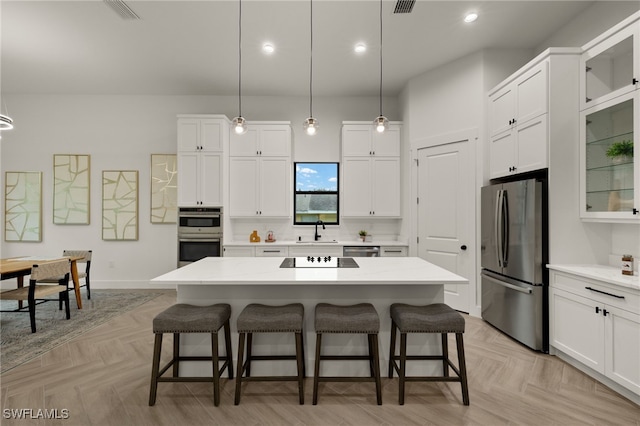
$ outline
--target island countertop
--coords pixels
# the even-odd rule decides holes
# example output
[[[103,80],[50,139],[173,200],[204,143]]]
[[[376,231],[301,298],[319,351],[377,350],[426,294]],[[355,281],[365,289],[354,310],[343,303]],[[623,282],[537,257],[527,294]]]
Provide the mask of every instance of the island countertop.
[[[397,257],[353,258],[360,268],[279,268],[285,258],[279,257],[208,257],[150,280],[154,283],[185,285],[206,285],[217,284],[240,285],[331,285],[345,283],[352,285],[419,285],[468,284],[468,280],[418,257]]]

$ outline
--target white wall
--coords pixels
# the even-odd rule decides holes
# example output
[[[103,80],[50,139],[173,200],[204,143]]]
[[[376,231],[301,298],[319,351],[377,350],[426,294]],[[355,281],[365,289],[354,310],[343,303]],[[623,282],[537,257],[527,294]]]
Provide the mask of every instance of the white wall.
[[[172,269],[176,263],[176,226],[172,224],[151,224],[149,209],[150,196],[149,169],[151,153],[176,153],[176,115],[190,113],[221,113],[233,118],[237,113],[237,98],[207,96],[38,96],[5,95],[3,101],[11,106],[11,114],[16,126],[11,132],[4,132],[0,145],[1,187],[4,188],[4,171],[43,171],[43,240],[39,243],[1,242],[0,257],[59,254],[64,249],[90,249],[94,251],[92,266],[92,284],[96,287],[146,287],[149,279]],[[308,98],[264,97],[244,97],[243,114],[247,119],[291,121],[294,135],[294,160],[299,161],[339,161],[341,121],[372,120],[378,115],[378,97],[331,98],[314,98],[314,116],[320,120],[320,132],[314,139],[302,134],[302,123],[308,114]],[[52,224],[53,154],[89,154],[91,158],[91,200],[90,225],[56,225]],[[102,241],[101,236],[101,176],[103,170],[139,170],[139,241]],[[384,98],[384,112],[391,120],[399,120],[396,98]],[[397,233],[399,220],[377,225],[381,231]],[[287,223],[284,228],[293,235],[293,227]],[[343,232],[350,232],[351,227],[344,225]]]

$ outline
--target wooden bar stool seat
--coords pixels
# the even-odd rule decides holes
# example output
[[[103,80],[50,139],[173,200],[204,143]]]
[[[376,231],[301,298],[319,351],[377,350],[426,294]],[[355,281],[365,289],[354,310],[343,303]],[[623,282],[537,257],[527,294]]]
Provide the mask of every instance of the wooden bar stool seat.
[[[464,405],[469,405],[469,396],[464,352],[463,335],[465,328],[465,322],[463,316],[445,304],[439,303],[422,306],[417,306],[397,303],[390,306],[390,313],[392,322],[389,364],[389,378],[393,377],[394,370],[399,374],[399,404],[404,405],[405,387],[405,381],[426,381],[433,382],[440,381],[461,382],[463,401]],[[407,333],[441,333],[442,355],[406,355]],[[443,376],[406,376],[406,364],[407,360],[438,360],[443,363]],[[450,360],[448,354],[448,333],[454,333],[456,337],[458,360],[458,369]],[[400,355],[395,355],[395,349],[397,330],[401,333]],[[449,366],[453,369],[457,376],[449,376]]]
[[[299,390],[299,403],[304,405],[304,378],[305,374],[303,334],[304,306],[298,303],[279,306],[274,306],[258,304],[248,304],[237,318],[237,326],[239,339],[235,396],[235,405],[239,404],[241,396],[241,388],[242,382],[259,381],[297,381]],[[252,353],[252,343],[253,333],[295,333],[295,355],[256,355]],[[266,361],[268,360],[296,360],[297,366],[297,376],[251,376],[251,361]],[[243,361],[246,340],[246,361]]]
[[[376,396],[378,405],[382,405],[382,398],[380,374],[378,343],[378,336],[380,325],[379,317],[373,305],[369,303],[364,303],[346,306],[342,306],[324,303],[316,304],[315,313],[316,345],[313,400],[313,405],[317,405],[318,397],[318,388],[319,382],[376,382]],[[325,333],[367,334],[368,340],[368,355],[322,355],[321,350],[322,336]],[[370,377],[347,377],[343,376],[335,377],[320,376],[320,362],[326,360],[338,361],[353,360],[365,360],[369,362],[370,372]]]
[[[232,358],[229,321],[232,308],[227,304],[218,304],[207,306],[197,306],[186,304],[175,304],[157,315],[153,320],[153,330],[155,338],[149,404],[151,406],[155,405],[158,382],[213,382],[214,405],[218,407],[220,399],[220,376],[226,367],[229,379],[233,379],[233,363]],[[211,356],[180,356],[180,337],[181,333],[208,333],[211,337]],[[208,361],[212,362],[213,373],[211,377],[179,377],[179,365],[180,361]],[[163,333],[173,333],[173,358],[160,370],[160,364]],[[220,356],[218,348],[218,331],[224,326],[226,352],[226,356]],[[174,367],[172,377],[161,377],[170,367]],[[224,360],[222,367],[218,364]]]

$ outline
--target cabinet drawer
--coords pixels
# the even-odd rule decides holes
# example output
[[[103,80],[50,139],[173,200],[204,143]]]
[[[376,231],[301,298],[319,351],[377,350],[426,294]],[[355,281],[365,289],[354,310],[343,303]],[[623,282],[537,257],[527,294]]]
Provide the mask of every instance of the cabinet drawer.
[[[288,249],[285,245],[285,247],[256,247],[256,257],[284,257],[288,256]]]
[[[595,280],[570,275],[558,272],[552,272],[551,277],[551,283],[552,287],[557,288],[588,298],[597,302],[602,303],[635,313],[640,313],[640,293],[636,292],[630,291],[622,287]]]
[[[383,257],[406,257],[407,255],[407,247],[386,247],[382,246],[380,249],[380,256]]]
[[[254,247],[248,246],[225,246],[223,249],[223,257],[254,257],[255,255]]]

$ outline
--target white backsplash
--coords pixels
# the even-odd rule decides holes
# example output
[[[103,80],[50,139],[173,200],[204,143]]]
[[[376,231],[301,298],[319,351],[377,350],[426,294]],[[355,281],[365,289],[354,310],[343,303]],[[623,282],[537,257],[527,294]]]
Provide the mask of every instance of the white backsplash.
[[[230,219],[230,229],[224,229],[224,237],[227,242],[232,241],[236,242],[249,241],[249,236],[254,230],[258,230],[258,235],[264,240],[268,231],[273,231],[276,240],[296,241],[299,236],[304,240],[313,240],[315,227],[311,225],[292,225],[292,219]],[[401,219],[378,219],[369,221],[354,219],[342,219],[340,225],[327,225],[324,230],[319,226],[318,232],[324,240],[359,241],[358,231],[365,229],[372,237],[372,242],[381,241],[393,241],[400,240],[399,235],[401,223]]]

